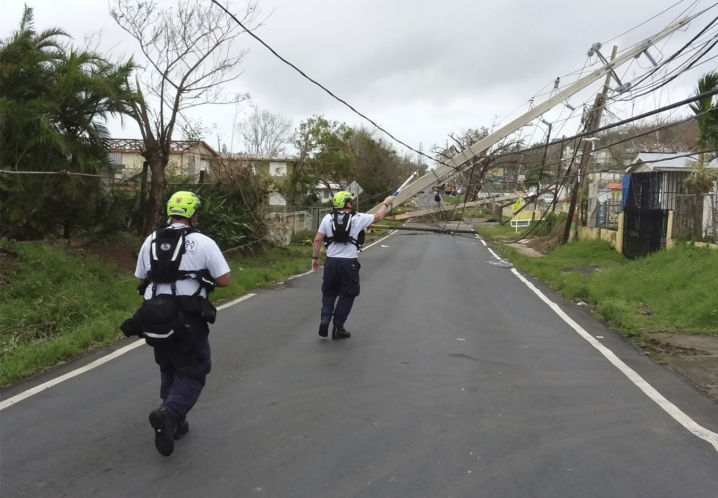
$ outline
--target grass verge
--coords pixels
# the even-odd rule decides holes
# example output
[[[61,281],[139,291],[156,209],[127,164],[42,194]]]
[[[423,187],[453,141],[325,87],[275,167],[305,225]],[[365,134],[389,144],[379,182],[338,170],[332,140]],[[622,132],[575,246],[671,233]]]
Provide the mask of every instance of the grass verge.
[[[544,257],[534,258],[523,255],[508,246],[502,246],[501,251],[519,269],[538,279],[570,300],[585,302],[599,318],[624,335],[641,341],[653,333],[662,332],[718,335],[718,303],[713,297],[715,290],[715,270],[718,266],[718,251],[686,243],[669,250],[658,251],[640,259],[630,260],[619,254],[606,241],[578,241],[559,247]],[[496,237],[498,232],[479,227],[479,231],[487,238]]]
[[[111,344],[123,336],[118,328],[122,321],[132,315],[142,301],[136,290],[137,280],[128,268],[123,269],[97,257],[66,246],[35,242],[16,242],[0,240],[0,364],[0,385],[5,385],[51,367],[91,349]],[[269,249],[255,256],[228,255],[228,259],[232,272],[231,284],[214,292],[211,300],[215,303],[273,283],[289,276],[307,271],[310,267],[310,246],[305,244]],[[138,249],[141,241],[132,237],[123,236],[111,242],[115,253],[118,246],[126,245],[129,259],[133,257],[131,248]]]

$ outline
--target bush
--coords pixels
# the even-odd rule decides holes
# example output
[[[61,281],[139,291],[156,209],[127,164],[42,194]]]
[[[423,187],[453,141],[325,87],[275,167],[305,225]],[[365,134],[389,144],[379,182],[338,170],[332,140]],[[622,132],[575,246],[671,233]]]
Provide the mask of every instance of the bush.
[[[290,243],[297,244],[311,244],[315,236],[315,232],[307,229],[303,229],[296,232],[291,236]]]

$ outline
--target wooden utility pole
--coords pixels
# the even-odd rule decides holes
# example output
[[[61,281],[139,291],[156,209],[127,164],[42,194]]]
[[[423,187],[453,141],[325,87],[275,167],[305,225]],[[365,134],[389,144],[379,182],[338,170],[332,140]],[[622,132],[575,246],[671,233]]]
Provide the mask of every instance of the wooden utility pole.
[[[577,230],[579,220],[577,219],[576,206],[578,204],[580,209],[580,203],[583,187],[588,171],[587,167],[591,160],[591,152],[594,146],[588,141],[584,141],[580,163],[571,196],[571,200],[562,238],[561,245],[568,242],[572,228],[576,227]],[[608,91],[612,72],[607,72],[602,92],[596,95],[593,107],[589,113],[585,127],[585,132],[591,132],[596,130],[600,126],[600,122]],[[617,46],[613,47],[611,60],[614,61],[617,53]]]

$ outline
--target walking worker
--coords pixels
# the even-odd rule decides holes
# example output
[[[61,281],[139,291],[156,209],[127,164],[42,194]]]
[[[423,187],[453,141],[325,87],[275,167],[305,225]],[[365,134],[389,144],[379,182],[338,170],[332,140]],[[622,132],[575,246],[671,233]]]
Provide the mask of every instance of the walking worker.
[[[200,395],[211,367],[208,323],[214,323],[216,310],[208,300],[208,295],[216,286],[225,287],[230,283],[230,268],[215,241],[197,230],[198,216],[201,206],[200,198],[192,192],[180,191],[173,194],[167,203],[168,227],[157,230],[147,237],[139,252],[135,274],[142,281],[138,289],[145,299],[138,312],[121,327],[125,334],[142,336],[154,350],[154,357],[160,371],[160,390],[161,406],[149,413],[149,421],[155,433],[155,446],[162,455],[168,456],[174,451],[174,440],[183,436],[190,429],[186,417]]]
[[[339,191],[333,197],[333,210],[323,218],[313,242],[312,263],[312,271],[317,272],[319,268],[319,255],[322,243],[326,243],[326,260],[324,266],[322,289],[322,302],[319,335],[327,338],[330,323],[333,319],[332,339],[345,339],[351,336],[344,326],[352,307],[355,298],[360,292],[359,270],[361,266],[357,258],[359,247],[363,242],[364,231],[372,224],[382,220],[393,202],[392,195],[386,198],[375,214],[357,213],[353,206],[354,195],[347,191]]]

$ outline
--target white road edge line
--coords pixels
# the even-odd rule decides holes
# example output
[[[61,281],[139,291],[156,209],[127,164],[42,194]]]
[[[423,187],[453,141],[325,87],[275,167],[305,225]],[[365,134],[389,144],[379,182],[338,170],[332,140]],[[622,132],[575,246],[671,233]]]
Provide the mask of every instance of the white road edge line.
[[[1,411],[21,401],[74,377],[93,369],[145,344],[145,340],[136,340],[136,341],[115,351],[92,362],[84,366],[18,394],[0,402],[0,411]]]
[[[718,453],[718,434],[700,425],[666,398],[637,373],[616,356],[612,351],[592,336],[573,320],[555,303],[547,297],[527,279],[514,268],[510,271],[545,303],[580,336],[596,349],[611,363],[663,410],[687,430],[712,445]],[[489,252],[497,259],[502,260],[494,251],[489,248]],[[484,241],[480,239],[484,245],[488,247]]]
[[[5,409],[21,401],[61,383],[72,378],[98,367],[136,348],[145,344],[144,340],[138,340],[90,363],[84,366],[18,394],[0,402],[0,411]],[[218,311],[235,305],[256,295],[255,293],[250,293],[217,307]],[[365,250],[381,242],[399,231],[395,230],[394,231],[363,249]],[[289,277],[288,280],[311,274],[311,271],[305,273]]]
[[[241,296],[241,297],[219,306],[217,308],[218,311],[232,306],[250,298],[255,296],[256,294],[252,293],[248,293],[248,294]]]
[[[579,335],[596,349],[613,365],[669,415],[685,428],[696,436],[708,442],[718,453],[718,433],[713,432],[700,425],[661,394],[636,372],[627,365],[608,348],[593,337],[567,315],[557,304],[552,301],[514,268],[510,271],[531,290]]]
[[[59,377],[50,380],[0,402],[0,411],[43,391],[51,388],[65,381],[89,371],[100,366],[145,344],[145,340],[139,339],[131,343],[82,367],[69,372]],[[221,310],[239,303],[256,295],[251,293],[217,307],[217,309]]]
[[[366,250],[372,247],[377,244],[381,243],[382,242],[391,236],[399,232],[397,231],[399,230],[395,230],[393,231],[382,238],[363,248],[362,251]]]

